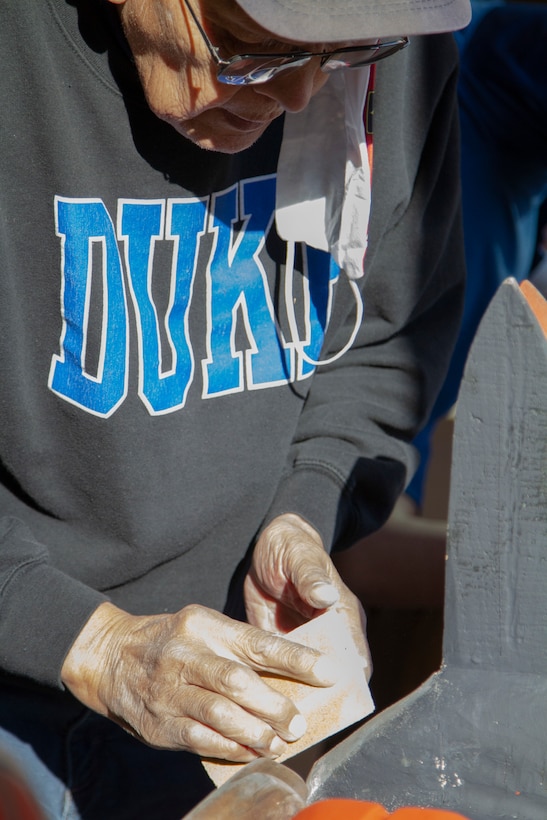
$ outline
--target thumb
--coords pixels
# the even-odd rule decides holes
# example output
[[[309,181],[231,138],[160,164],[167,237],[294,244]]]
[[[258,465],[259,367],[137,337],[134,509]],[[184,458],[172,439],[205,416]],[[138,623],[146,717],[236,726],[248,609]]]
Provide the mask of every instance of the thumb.
[[[327,578],[314,581],[306,593],[302,591],[306,598],[309,604],[318,609],[328,608],[339,602],[339,592],[331,580]]]
[[[292,577],[293,582],[301,598],[309,605],[315,609],[322,609],[329,608],[339,601],[340,593],[332,574],[331,562],[329,556],[322,550],[312,550],[304,556],[300,555]]]

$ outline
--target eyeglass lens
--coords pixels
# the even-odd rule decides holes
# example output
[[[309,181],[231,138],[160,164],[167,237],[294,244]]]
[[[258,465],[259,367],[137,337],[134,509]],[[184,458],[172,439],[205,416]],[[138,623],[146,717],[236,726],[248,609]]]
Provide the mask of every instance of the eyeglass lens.
[[[297,68],[307,63],[311,58],[307,56],[299,59],[278,57],[268,59],[260,58],[243,58],[239,60],[235,60],[220,70],[218,78],[221,82],[232,84],[260,84],[268,81],[279,72]]]
[[[218,78],[221,82],[229,84],[258,84],[267,82],[279,72],[297,68],[307,63],[313,57],[309,55],[285,57],[281,55],[267,58],[250,56],[235,57],[226,65],[221,68],[218,74]],[[326,72],[355,68],[371,64],[387,57],[404,47],[408,42],[404,40],[389,44],[379,44],[378,48],[370,49],[342,50],[338,52],[331,52],[321,63],[322,70]]]

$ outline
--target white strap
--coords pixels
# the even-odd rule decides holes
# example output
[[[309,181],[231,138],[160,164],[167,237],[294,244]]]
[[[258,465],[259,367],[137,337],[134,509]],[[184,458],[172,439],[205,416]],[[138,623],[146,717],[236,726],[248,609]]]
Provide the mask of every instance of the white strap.
[[[293,292],[295,245],[292,241],[287,244],[287,256],[285,272],[285,301],[287,308],[288,323],[291,333],[291,339],[298,354],[303,360],[314,367],[332,363],[341,357],[350,349],[354,342],[362,322],[364,311],[363,300],[357,282],[353,279],[348,278],[348,282],[353,292],[356,303],[356,313],[354,325],[349,339],[342,349],[325,360],[314,360],[305,351],[305,343],[300,338],[295,312]]]

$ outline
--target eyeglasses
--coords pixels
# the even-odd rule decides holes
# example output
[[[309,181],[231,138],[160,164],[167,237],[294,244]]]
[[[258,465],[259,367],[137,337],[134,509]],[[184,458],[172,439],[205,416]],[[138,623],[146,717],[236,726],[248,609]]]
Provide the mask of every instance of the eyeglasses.
[[[357,68],[377,62],[406,47],[409,41],[408,37],[401,37],[384,41],[380,40],[373,44],[342,48],[331,52],[318,52],[300,51],[281,53],[256,53],[236,55],[226,60],[220,57],[218,48],[210,40],[188,0],[183,0],[217,66],[217,79],[224,84],[235,85],[248,85],[266,83],[280,72],[303,66],[315,57],[321,58],[321,69],[325,72]]]

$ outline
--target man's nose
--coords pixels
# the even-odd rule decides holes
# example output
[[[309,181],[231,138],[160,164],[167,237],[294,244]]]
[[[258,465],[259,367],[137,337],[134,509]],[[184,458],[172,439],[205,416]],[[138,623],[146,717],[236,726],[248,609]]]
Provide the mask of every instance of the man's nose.
[[[262,85],[258,85],[254,87],[255,92],[274,100],[286,111],[293,113],[297,113],[305,108],[314,94],[328,80],[328,75],[321,72],[318,59],[313,59],[308,64],[292,70],[283,71],[267,82]]]

